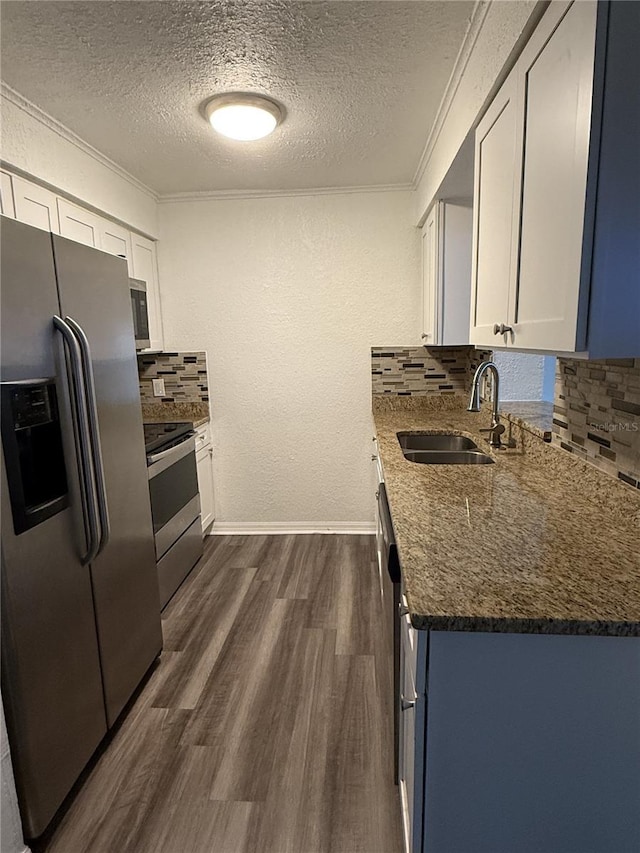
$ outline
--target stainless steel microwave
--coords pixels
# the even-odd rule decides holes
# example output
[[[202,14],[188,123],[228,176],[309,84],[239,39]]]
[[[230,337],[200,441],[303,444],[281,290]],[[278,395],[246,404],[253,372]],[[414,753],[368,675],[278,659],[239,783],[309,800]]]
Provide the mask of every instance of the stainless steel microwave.
[[[145,349],[150,347],[149,321],[148,316],[147,293],[147,286],[144,281],[130,278],[129,281],[136,346],[137,350]]]

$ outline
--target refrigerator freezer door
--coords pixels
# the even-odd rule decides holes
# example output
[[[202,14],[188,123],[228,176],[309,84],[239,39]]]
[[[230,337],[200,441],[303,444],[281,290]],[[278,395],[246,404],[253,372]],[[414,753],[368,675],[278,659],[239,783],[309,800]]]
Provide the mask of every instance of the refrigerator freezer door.
[[[73,319],[84,330],[91,348],[110,529],[110,540],[91,565],[94,597],[108,724],[112,725],[161,649],[162,639],[158,586],[145,454],[136,357],[126,261],[55,235],[53,242],[62,316]]]
[[[56,343],[51,319],[59,310],[50,234],[2,217],[1,380],[13,382],[57,376],[56,387],[64,438],[64,463],[69,490],[68,505],[21,533],[15,534],[6,475],[5,453],[10,452],[4,445],[0,460],[2,547],[2,691],[25,836],[34,838],[43,832],[107,730],[89,568],[81,566],[80,555],[84,547],[78,478],[72,430],[67,413],[65,419],[66,377],[55,366]]]

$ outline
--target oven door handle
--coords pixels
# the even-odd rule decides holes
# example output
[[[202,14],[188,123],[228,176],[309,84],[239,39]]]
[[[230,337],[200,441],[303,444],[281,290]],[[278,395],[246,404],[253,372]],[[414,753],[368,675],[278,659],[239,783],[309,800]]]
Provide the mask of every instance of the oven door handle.
[[[195,431],[188,433],[185,440],[163,451],[153,454],[147,456],[149,479],[151,479],[155,476],[186,456],[195,451]]]

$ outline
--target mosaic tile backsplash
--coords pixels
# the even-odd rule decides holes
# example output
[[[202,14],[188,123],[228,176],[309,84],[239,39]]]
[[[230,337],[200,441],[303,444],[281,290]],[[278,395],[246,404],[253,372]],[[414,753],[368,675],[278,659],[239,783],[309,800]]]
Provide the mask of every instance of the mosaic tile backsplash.
[[[556,382],[553,421],[553,440],[567,450],[577,455],[630,486],[640,488],[640,359],[614,359],[599,361],[586,361],[557,358]]]
[[[207,375],[206,352],[167,352],[158,354],[138,356],[138,369],[142,402],[206,402],[209,398]],[[164,378],[166,395],[162,398],[154,397],[152,379]]]
[[[455,394],[469,391],[473,374],[481,361],[491,357],[491,352],[468,346],[451,348],[433,347],[372,347],[372,394],[415,396],[422,396],[436,394]]]

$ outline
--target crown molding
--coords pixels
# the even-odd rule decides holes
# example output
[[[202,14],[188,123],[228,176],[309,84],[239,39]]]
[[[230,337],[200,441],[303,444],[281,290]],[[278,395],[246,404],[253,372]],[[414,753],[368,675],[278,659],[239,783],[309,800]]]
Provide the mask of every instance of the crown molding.
[[[436,145],[472,53],[487,16],[492,0],[476,0],[465,36],[455,61],[452,71],[441,100],[412,182],[412,189],[416,190],[425,171]]]
[[[128,182],[137,189],[158,202],[158,194],[152,189],[84,140],[56,119],[23,96],[3,81],[0,81],[0,96],[24,112],[44,126]]]
[[[327,187],[262,190],[224,190],[162,194],[158,196],[159,204],[221,200],[270,198],[279,197],[315,196],[368,193],[412,191],[413,186],[410,182],[394,184],[333,187]]]

